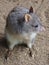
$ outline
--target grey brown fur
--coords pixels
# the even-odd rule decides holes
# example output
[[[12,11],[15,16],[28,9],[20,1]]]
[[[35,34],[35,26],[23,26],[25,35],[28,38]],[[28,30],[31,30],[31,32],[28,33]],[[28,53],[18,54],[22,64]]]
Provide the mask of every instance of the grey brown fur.
[[[44,27],[42,26],[41,22],[38,16],[33,12],[33,8],[32,7],[30,9],[24,8],[24,7],[16,7],[9,14],[7,18],[7,22],[6,21],[5,36],[6,36],[6,38],[9,43],[8,44],[10,50],[12,50],[16,44],[17,45],[19,43],[19,44],[23,42],[25,42],[27,46],[29,47],[30,50],[32,48],[32,45],[33,45],[35,38],[38,32],[39,33],[40,31],[44,30]],[[25,15],[26,15],[26,18],[25,18]],[[27,16],[29,16],[27,17]],[[27,15],[26,14],[27,14]],[[29,17],[29,18],[28,18]]]

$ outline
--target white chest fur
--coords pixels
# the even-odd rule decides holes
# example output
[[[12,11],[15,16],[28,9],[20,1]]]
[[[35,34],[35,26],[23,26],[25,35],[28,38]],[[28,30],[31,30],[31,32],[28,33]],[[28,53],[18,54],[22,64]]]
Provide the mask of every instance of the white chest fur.
[[[8,33],[6,33],[6,36],[8,40],[11,44],[16,44],[20,43],[24,41],[26,43],[30,41],[35,38],[36,34],[37,33],[28,33],[30,34],[25,33],[21,34],[23,35],[19,34],[21,35],[17,34],[19,35],[15,35]]]
[[[31,40],[35,38],[36,34],[37,33],[31,33],[30,38]]]
[[[30,34],[25,33],[18,35],[20,34],[15,34],[17,35],[13,34],[15,35],[9,33],[8,31],[6,34],[7,41],[8,40],[10,42],[10,46],[9,46],[12,50],[13,48],[13,47],[19,43],[23,42],[24,41],[27,45],[29,43],[35,38],[36,34],[37,33],[28,33]]]

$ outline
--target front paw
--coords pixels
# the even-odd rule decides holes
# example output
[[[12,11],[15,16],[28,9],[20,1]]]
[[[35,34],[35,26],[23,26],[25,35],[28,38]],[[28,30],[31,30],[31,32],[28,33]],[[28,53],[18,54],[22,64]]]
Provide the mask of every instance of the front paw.
[[[33,53],[32,54],[32,50],[33,49],[29,48],[29,56],[32,57]]]
[[[7,62],[7,60],[12,53],[12,52],[13,51],[8,49],[5,55],[5,59]]]
[[[29,49],[29,56],[33,58],[34,60],[35,54],[32,49]]]
[[[32,57],[32,52],[30,50],[29,56]]]

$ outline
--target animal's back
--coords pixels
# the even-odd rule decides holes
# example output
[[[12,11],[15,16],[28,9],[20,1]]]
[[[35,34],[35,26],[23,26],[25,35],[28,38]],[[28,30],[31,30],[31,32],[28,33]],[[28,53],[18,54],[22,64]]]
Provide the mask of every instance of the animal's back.
[[[13,33],[16,29],[17,30],[20,28],[22,28],[18,26],[20,25],[16,24],[20,21],[23,21],[24,19],[25,14],[29,12],[30,11],[26,8],[22,7],[15,7],[9,14],[7,18],[6,27],[8,29],[12,31]],[[12,28],[12,29],[11,30],[11,28]],[[22,29],[20,29],[20,30],[21,30]]]
[[[15,12],[19,13],[23,14],[21,13],[26,13],[30,11],[26,8],[24,7],[16,7],[12,10]]]
[[[17,18],[22,18],[25,14],[29,12],[30,11],[26,8],[22,7],[15,7],[11,12],[11,16],[12,14],[16,15]]]

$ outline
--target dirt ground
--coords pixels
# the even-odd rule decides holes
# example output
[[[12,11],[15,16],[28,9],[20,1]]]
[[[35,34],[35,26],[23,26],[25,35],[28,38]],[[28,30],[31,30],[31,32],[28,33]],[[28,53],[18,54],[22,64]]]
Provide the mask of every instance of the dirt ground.
[[[49,65],[49,0],[0,0],[0,61],[0,65]],[[30,8],[28,7],[33,6],[34,10],[35,13],[36,11],[36,14],[40,17],[41,21],[41,22],[44,26],[46,30],[46,31],[39,34],[38,35],[35,42],[34,47],[35,50],[32,50],[33,54],[33,57],[30,57],[29,54],[29,49],[27,47],[21,46],[16,46],[13,51],[11,57],[10,55],[6,63],[4,60],[4,58],[6,51],[6,47],[2,46],[1,44],[5,44],[3,42],[4,38],[2,41],[1,38],[4,37],[4,31],[6,23],[6,18],[8,14],[14,6],[15,7],[18,6],[23,6],[27,8]]]

